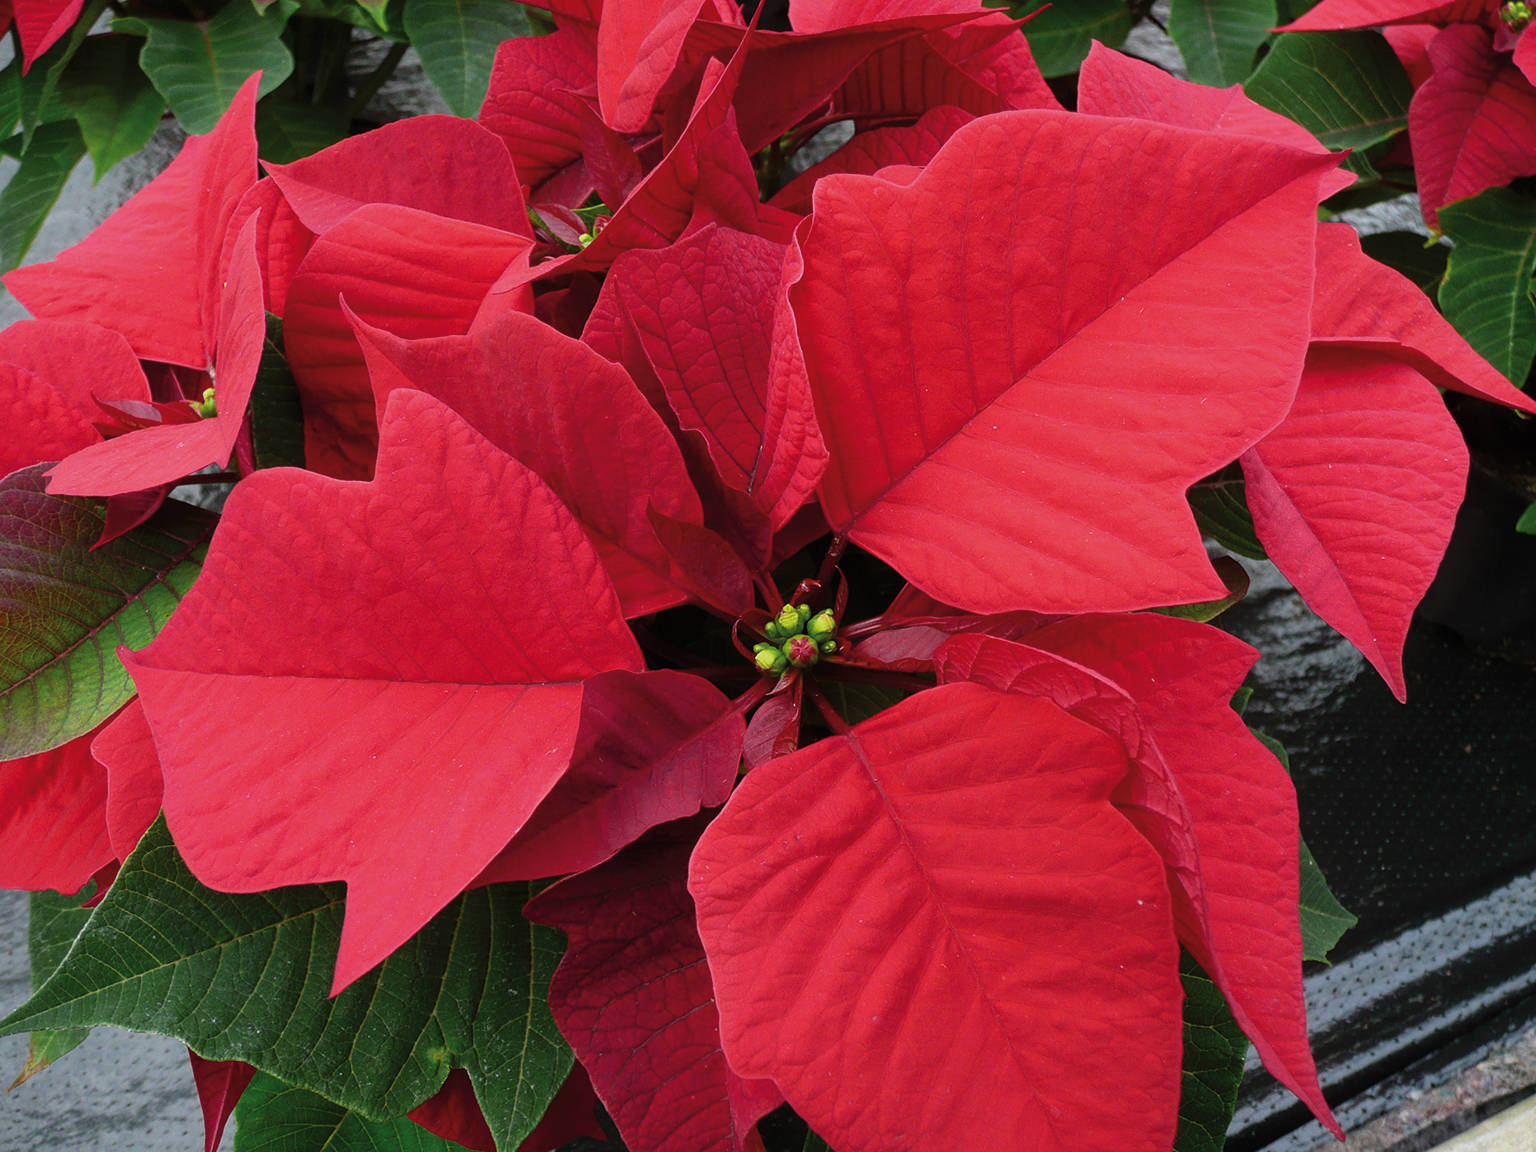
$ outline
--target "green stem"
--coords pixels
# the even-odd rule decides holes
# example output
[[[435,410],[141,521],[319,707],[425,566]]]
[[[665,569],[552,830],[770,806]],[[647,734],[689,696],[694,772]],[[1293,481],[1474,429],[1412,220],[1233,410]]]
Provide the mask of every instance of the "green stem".
[[[410,45],[404,42],[397,42],[389,51],[376,69],[360,85],[347,106],[346,113],[349,120],[356,117],[390,77]]]

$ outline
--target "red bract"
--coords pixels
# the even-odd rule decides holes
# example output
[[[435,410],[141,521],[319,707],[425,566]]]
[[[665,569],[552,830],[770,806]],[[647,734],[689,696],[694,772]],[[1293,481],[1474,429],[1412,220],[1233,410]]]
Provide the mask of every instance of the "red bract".
[[[188,1054],[205,1122],[205,1152],[217,1152],[223,1132],[239,1098],[254,1076],[256,1068],[239,1061],[207,1061],[189,1049]]]
[[[833,458],[819,491],[829,522],[945,603],[977,611],[1119,609],[1222,596],[1183,497],[1186,486],[1236,456],[1281,419],[1294,397],[1310,304],[1318,181],[1334,161],[1258,140],[1045,112],[987,117],[958,130],[914,184],[900,189],[876,177],[832,176],[818,184],[802,278],[790,291],[822,429]],[[1217,286],[1241,274],[1248,288],[1237,296]],[[947,545],[952,537],[969,541],[961,554]]]
[[[153,738],[139,700],[134,699],[115,717],[100,729],[90,746],[92,756],[106,771],[108,780],[105,817],[113,852],[119,860],[125,860],[160,812],[163,798],[163,778]]]
[[[106,827],[107,773],[91,756],[91,742],[100,728],[40,755],[0,762],[0,887],[33,891],[54,890],[67,893],[77,892],[95,873],[114,859]]]

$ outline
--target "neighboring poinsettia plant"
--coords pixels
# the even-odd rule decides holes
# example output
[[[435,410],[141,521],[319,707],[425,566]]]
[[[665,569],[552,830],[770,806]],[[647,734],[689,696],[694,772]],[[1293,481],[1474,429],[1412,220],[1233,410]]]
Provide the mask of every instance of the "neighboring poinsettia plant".
[[[1401,697],[1407,624],[1443,556],[1466,481],[1468,453],[1437,389],[1536,413],[1422,295],[1317,209],[1352,183],[1340,153],[1242,93],[1198,86],[1096,45],[1062,109],[1011,18],[975,3],[795,0],[788,30],[763,31],[730,3],[555,3],[553,35],[503,44],[480,120],[420,116],[259,171],[255,76],[210,131],[82,244],[6,280],[38,319],[0,333],[0,393],[16,434],[0,448],[0,576],[4,581],[0,883],[70,893],[95,880],[89,932],[61,914],[33,995],[0,1029],[34,1032],[30,1074],[98,1023],[163,1032],[187,1043],[213,1149],[231,1115],[243,1133],[349,1131],[377,1146],[543,1152],[580,1137],[618,1139],[632,1152],[762,1151],[761,1118],[786,1105],[837,1152],[899,1148],[1167,1149],[1228,1122],[1246,1050],[1234,1046],[1219,1116],[1180,1103],[1184,1029],[1198,1011],[1253,1043],[1266,1068],[1338,1135],[1308,1044],[1301,964],[1330,948],[1298,909],[1306,855],[1288,772],[1232,706],[1260,653],[1208,623],[1244,593],[1247,575],[1201,536],[1262,550]],[[792,177],[784,158],[840,120],[853,138]],[[229,487],[219,516],[167,498],[191,483]]]

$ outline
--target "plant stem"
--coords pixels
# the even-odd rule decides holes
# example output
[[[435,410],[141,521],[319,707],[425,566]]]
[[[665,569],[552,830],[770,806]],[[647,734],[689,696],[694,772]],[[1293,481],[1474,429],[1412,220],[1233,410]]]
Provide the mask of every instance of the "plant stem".
[[[836,735],[847,735],[850,730],[845,720],[810,678],[805,678],[804,690],[828,725],[829,729]]]
[[[840,534],[835,534],[824,557],[817,575],[817,581],[824,586],[834,571],[847,545],[848,541],[846,537]]]
[[[357,117],[392,74],[410,45],[401,41],[392,46],[377,68],[364,79],[357,89],[346,109],[346,114],[349,120]]]

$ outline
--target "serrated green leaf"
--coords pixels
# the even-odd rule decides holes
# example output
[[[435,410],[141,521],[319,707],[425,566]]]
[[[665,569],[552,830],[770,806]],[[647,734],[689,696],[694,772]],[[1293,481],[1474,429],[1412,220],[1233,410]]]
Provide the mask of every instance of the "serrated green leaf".
[[[1201,533],[1229,551],[1246,558],[1257,560],[1267,559],[1267,554],[1256,537],[1251,514],[1246,504],[1244,482],[1238,469],[1232,468],[1214,478],[1200,482],[1189,489],[1187,496]]]
[[[1069,3],[1054,3],[1050,0],[1026,0],[1009,6],[1009,13],[1016,19],[1046,8],[1023,28],[1035,61],[1047,78],[1075,73],[1087,56],[1093,40],[1097,40],[1109,47],[1118,48],[1134,26],[1125,0],[1073,0]]]
[[[266,338],[250,405],[253,454],[257,468],[281,466],[303,467],[305,462],[302,402],[283,350],[282,320],[269,312],[266,318]]]
[[[1243,88],[1252,100],[1303,125],[1331,150],[1366,148],[1405,128],[1413,86],[1384,36],[1374,30],[1284,34],[1277,38],[1270,51]]]
[[[1517,386],[1524,385],[1536,356],[1536,301],[1532,270],[1536,270],[1536,198],[1501,187],[1439,209],[1440,228],[1455,242],[1437,298],[1445,315],[1471,346]]]
[[[497,47],[506,40],[534,33],[523,6],[509,0],[407,0],[404,15],[405,31],[420,57],[424,71],[455,114],[472,118],[477,116],[486,94]]]
[[[141,67],[168,103],[187,132],[200,135],[211,131],[242,85],[256,70],[264,71],[258,92],[265,96],[292,73],[293,57],[280,38],[289,16],[297,6],[294,0],[275,0],[258,13],[250,3],[229,3],[207,21],[186,21],[155,17],[126,17],[113,21],[113,31],[147,38],[140,56]]]
[[[1434,296],[1445,273],[1450,248],[1445,244],[1429,241],[1419,233],[1403,231],[1391,231],[1361,237],[1361,247],[1367,255],[1406,276],[1429,295]]]
[[[1187,951],[1181,949],[1180,976],[1185,991],[1181,1092],[1174,1152],[1221,1152],[1234,1111],[1249,1043],[1234,1019],[1220,990]]]
[[[236,1105],[234,1152],[463,1152],[462,1146],[436,1136],[407,1118],[374,1122],[314,1093],[288,1085],[267,1073],[257,1072]]]
[[[217,517],[204,510],[172,500],[146,524],[92,552],[104,525],[103,501],[45,494],[47,464],[40,464],[0,479],[0,597],[7,609],[0,617],[0,760],[38,754],[87,732],[111,715],[135,693],[132,682],[115,654],[119,644],[139,650],[153,639],[196,577]]]
[[[824,682],[819,681],[818,685],[840,715],[850,724],[859,723],[898,703],[906,697],[907,693],[894,687],[860,684],[829,680]]]
[[[71,896],[49,891],[31,893],[29,905],[28,945],[32,991],[39,989],[59,966],[90,916],[90,911],[81,904],[95,894],[96,882],[91,880],[80,892]],[[69,1029],[60,1031],[34,1031],[30,1038],[28,1055],[21,1071],[10,1087],[14,1088],[76,1047],[89,1035],[89,1029]]]
[[[0,193],[0,271],[8,271],[18,266],[30,248],[74,168],[85,154],[86,148],[77,123],[68,121],[39,125],[18,167]],[[18,134],[5,143],[24,142],[24,138]],[[8,154],[15,155],[10,148],[0,146]]]
[[[177,853],[161,816],[143,837],[62,966],[32,998],[0,1023],[0,1035],[33,1029],[109,1025],[175,1036],[207,1059],[244,1061],[288,1083],[320,1094],[372,1121],[401,1117],[440,1089],[451,1065],[465,1068],[499,1147],[515,1149],[538,1122],[575,1061],[555,1025],[547,1003],[548,983],[564,949],[561,933],[523,920],[520,909],[542,884],[512,883],[479,888],[460,896],[385,962],[332,999],[329,994],[342,923],[343,884],[297,886],[248,896],[218,893],[199,885]]]
[[[348,135],[349,122],[344,111],[327,107],[293,103],[263,103],[258,105],[256,116],[259,159],[273,163],[288,163],[313,154],[344,139]]]
[[[1167,27],[1185,62],[1190,81],[1222,88],[1245,80],[1253,70],[1256,52],[1278,20],[1274,0],[1172,0]]]
[[[133,37],[107,35],[88,38],[60,77],[59,94],[73,111],[94,164],[96,181],[122,159],[144,148],[155,131],[167,104],[138,64],[140,43]]]

